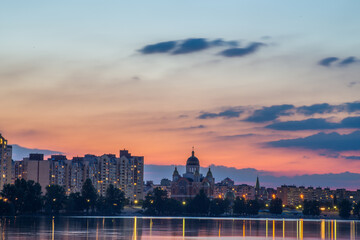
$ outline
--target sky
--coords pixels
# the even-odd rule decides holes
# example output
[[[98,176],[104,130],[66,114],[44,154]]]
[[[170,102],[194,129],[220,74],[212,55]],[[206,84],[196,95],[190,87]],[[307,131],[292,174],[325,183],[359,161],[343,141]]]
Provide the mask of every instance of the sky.
[[[214,165],[238,168],[252,168],[282,176],[293,176],[301,174],[360,173],[360,56],[359,1],[306,1],[211,1],[90,1],[35,1],[1,1],[0,7],[0,93],[2,100],[0,131],[10,143],[33,149],[46,149],[64,153],[70,157],[87,154],[118,153],[119,149],[127,148],[135,155],[144,155],[146,164],[163,165],[184,165],[193,146],[202,166]]]

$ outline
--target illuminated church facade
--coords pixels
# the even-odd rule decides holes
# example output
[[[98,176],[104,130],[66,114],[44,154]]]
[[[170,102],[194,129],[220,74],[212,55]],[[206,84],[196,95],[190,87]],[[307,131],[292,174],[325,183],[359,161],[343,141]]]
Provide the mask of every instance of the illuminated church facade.
[[[215,180],[213,176],[210,167],[205,177],[200,173],[200,166],[199,159],[195,156],[194,149],[191,156],[188,159],[186,163],[186,172],[181,176],[178,171],[176,167],[174,171],[171,186],[171,197],[177,200],[182,201],[195,197],[202,189],[208,197],[212,197],[214,193]]]

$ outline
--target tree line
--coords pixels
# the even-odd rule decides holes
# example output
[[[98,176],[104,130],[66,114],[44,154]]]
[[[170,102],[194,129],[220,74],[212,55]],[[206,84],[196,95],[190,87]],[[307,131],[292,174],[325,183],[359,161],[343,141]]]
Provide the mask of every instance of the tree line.
[[[90,179],[87,179],[84,183],[80,192],[72,193],[67,197],[64,187],[57,185],[50,185],[46,187],[45,195],[42,195],[41,187],[40,184],[31,180],[27,181],[23,179],[17,179],[14,184],[10,184],[4,185],[0,199],[0,215],[4,216],[34,214],[44,213],[49,214],[57,214],[61,213],[70,214],[91,214],[114,215],[120,214],[124,206],[127,202],[124,193],[117,188],[110,184],[106,191],[105,196],[99,196]]]

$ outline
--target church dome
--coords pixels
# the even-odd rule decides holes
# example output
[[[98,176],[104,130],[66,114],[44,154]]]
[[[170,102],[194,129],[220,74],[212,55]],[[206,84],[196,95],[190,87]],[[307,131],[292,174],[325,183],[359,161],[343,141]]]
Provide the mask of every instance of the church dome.
[[[194,151],[192,151],[192,156],[188,158],[186,165],[189,166],[200,166],[198,158],[194,156]]]

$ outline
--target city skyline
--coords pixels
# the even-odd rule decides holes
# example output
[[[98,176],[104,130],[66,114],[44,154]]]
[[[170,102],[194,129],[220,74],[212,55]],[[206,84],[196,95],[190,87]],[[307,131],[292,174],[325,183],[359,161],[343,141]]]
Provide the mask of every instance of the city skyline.
[[[65,154],[70,157],[90,153],[98,155],[125,148],[145,157],[148,165],[180,165],[189,155],[187,150],[194,146],[203,166],[213,165],[239,169],[251,168],[270,173],[274,176],[292,176],[337,173],[349,172],[360,174],[360,103],[358,78],[360,62],[358,23],[360,19],[356,11],[360,6],[359,2],[320,1],[315,3],[308,1],[286,3],[279,1],[256,3],[233,1],[220,4],[216,1],[208,1],[206,7],[200,2],[181,3],[160,1],[157,8],[151,8],[152,3],[143,2],[141,9],[135,3],[101,3],[80,1],[72,4],[72,11],[61,3],[26,3],[20,8],[16,3],[8,2],[0,11],[2,43],[0,47],[0,93],[5,104],[0,121],[0,132],[13,144],[32,149],[45,149]]]

